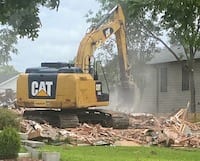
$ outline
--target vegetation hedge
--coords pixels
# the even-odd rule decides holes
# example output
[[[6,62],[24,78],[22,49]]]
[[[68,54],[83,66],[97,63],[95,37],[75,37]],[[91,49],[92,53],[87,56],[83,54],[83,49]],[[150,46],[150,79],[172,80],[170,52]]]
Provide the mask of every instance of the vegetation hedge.
[[[8,109],[3,108],[1,109],[0,110],[0,130],[2,130],[7,127],[12,127],[18,130],[20,126],[19,120],[17,120],[17,114],[16,114],[10,110]]]
[[[0,133],[0,159],[6,159],[17,158],[18,154],[20,150],[21,143],[20,141],[20,137],[16,129],[14,128],[8,127],[10,128],[6,128],[1,132]]]

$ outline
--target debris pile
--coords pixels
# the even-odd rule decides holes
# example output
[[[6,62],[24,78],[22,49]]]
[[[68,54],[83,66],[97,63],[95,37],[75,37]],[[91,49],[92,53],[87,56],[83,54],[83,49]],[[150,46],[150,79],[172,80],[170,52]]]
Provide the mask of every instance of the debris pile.
[[[28,139],[35,140],[50,140],[55,141],[60,143],[65,142],[75,145],[80,145],[84,144],[95,145],[147,145],[180,146],[196,147],[200,147],[200,124],[187,122],[185,119],[187,111],[186,109],[180,109],[176,114],[168,118],[159,118],[149,114],[140,114],[130,115],[130,127],[127,129],[121,129],[105,128],[100,125],[93,125],[83,124],[76,128],[59,129],[51,126],[47,124],[40,124],[33,121],[27,120],[23,120],[21,123],[21,127],[22,131],[28,135]]]
[[[58,135],[58,130],[57,128],[53,128],[53,127],[47,124],[40,124],[34,121],[30,120],[23,120],[20,122],[21,132],[22,132],[26,134],[27,134],[27,139],[32,140],[40,140],[45,139],[56,140]]]
[[[187,109],[181,109],[173,116],[172,116],[167,120],[166,121],[164,125],[165,125],[163,129],[166,135],[170,138],[174,140],[175,147],[176,146],[183,146],[196,147],[200,147],[200,124],[198,123],[193,123],[186,121],[187,111]]]
[[[15,99],[15,95],[16,95],[14,91],[11,89],[6,89],[5,91],[0,93],[0,107],[9,107],[14,106]]]

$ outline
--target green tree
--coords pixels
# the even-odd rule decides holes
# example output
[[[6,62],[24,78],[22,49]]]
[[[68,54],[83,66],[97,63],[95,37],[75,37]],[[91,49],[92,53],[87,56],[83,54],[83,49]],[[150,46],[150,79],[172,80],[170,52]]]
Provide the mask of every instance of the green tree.
[[[18,50],[16,49],[15,44],[17,43],[18,37],[27,37],[33,40],[38,37],[40,26],[41,28],[41,22],[39,17],[40,7],[46,7],[52,9],[58,9],[59,4],[59,0],[6,0],[0,0],[0,27],[1,25],[0,34],[0,65],[5,64],[7,64],[11,59],[11,54],[17,54]]]
[[[155,38],[161,42],[174,56],[177,60],[181,62],[188,70],[190,77],[191,106],[191,112],[196,113],[195,93],[194,74],[194,64],[195,60],[194,59],[196,54],[200,49],[200,1],[192,0],[169,0],[171,1],[166,0],[162,1],[158,0],[128,0],[129,12],[130,17],[133,19],[144,28],[150,34]],[[186,59],[186,63],[179,57],[178,53],[175,53],[163,40],[159,38],[157,34],[150,30],[148,28],[147,24],[153,24],[158,30],[165,29],[170,39],[171,43],[176,43],[182,46],[184,50],[184,58]],[[142,22],[139,20],[141,17],[146,20]]]
[[[39,16],[39,7],[42,6],[49,7],[47,8],[53,9],[58,8],[59,4],[59,0],[17,0],[13,1],[9,0],[0,0],[0,24],[2,25],[6,25],[10,26],[12,30],[13,30],[22,37],[26,36],[29,38],[33,39],[38,37],[39,28],[41,27],[41,24]]]
[[[0,30],[0,41],[1,39],[0,44],[0,65],[4,65],[8,63],[11,59],[11,54],[17,54],[18,52],[18,51],[15,47],[16,42],[17,44],[17,37],[16,32],[13,31],[7,28],[4,28]]]

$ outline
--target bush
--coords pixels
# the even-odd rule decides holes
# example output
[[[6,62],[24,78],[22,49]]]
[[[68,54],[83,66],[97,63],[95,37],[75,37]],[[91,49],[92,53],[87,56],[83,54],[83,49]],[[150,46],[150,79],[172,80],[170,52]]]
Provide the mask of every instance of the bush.
[[[10,110],[6,109],[0,109],[0,130],[2,130],[7,127],[12,127],[16,129],[20,129],[18,128],[20,127],[19,120],[17,120],[17,114],[16,114]]]
[[[17,158],[18,154],[20,150],[21,143],[20,141],[20,137],[16,130],[17,129],[11,128],[5,128],[0,134],[0,159],[6,159]]]

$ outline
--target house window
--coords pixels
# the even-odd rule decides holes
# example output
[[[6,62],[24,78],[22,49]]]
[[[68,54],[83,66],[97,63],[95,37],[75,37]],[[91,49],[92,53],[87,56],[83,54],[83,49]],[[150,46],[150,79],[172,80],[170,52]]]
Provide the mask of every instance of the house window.
[[[189,90],[189,73],[183,66],[182,68],[182,91],[187,90]]]
[[[167,67],[161,67],[160,70],[160,91],[163,92],[167,92]]]

